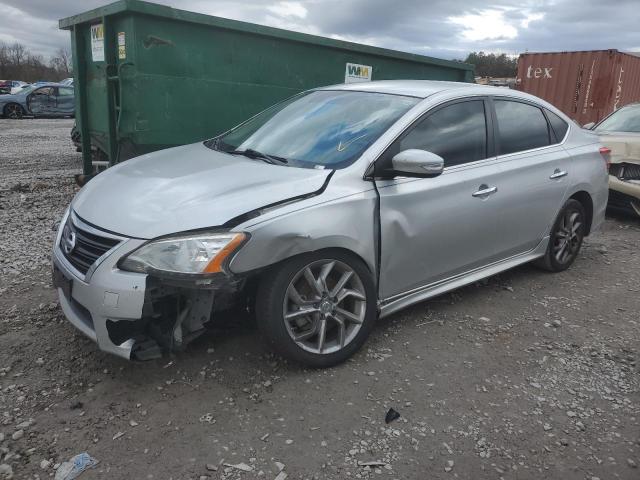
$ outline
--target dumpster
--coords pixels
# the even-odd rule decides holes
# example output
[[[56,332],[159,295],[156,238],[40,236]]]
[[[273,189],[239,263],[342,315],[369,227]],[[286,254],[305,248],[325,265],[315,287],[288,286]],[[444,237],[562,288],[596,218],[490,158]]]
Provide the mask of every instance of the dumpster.
[[[123,0],[59,21],[60,28],[71,31],[76,97],[76,117],[82,143],[84,174],[93,173],[91,150],[100,152],[109,165],[151,151],[194,142],[215,136],[275,103],[307,89],[338,83],[390,79],[424,79],[472,82],[474,77],[471,65],[347,42],[185,11],[138,0]]]

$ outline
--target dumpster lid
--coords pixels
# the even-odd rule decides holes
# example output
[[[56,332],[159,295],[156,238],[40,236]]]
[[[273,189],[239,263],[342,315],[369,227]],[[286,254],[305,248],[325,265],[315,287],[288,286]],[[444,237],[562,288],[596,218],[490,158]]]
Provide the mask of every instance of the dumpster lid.
[[[456,69],[473,71],[475,66],[461,62],[444,60],[432,57],[371,46],[292,31],[187,11],[140,0],[120,0],[113,3],[76,15],[59,20],[59,28],[71,30],[74,25],[99,22],[105,17],[129,12],[173,19],[179,21],[194,23],[253,34],[278,38],[295,42],[300,42],[363,53],[396,58],[430,65],[434,65]]]

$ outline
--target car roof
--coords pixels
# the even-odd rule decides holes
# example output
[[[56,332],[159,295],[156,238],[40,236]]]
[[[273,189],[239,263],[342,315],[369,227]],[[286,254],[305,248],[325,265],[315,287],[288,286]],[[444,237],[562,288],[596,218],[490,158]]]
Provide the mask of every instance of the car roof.
[[[536,98],[515,90],[506,89],[502,87],[480,85],[471,83],[461,82],[426,80],[384,80],[380,81],[363,82],[335,85],[321,88],[318,90],[334,90],[357,91],[411,96],[421,98],[426,98],[432,95],[443,92],[465,89],[464,94],[482,94],[493,95],[500,94],[539,100]]]
[[[62,87],[73,88],[73,86],[54,82],[48,82],[44,83],[39,83],[38,82],[37,87]],[[31,84],[34,85],[36,84]]]

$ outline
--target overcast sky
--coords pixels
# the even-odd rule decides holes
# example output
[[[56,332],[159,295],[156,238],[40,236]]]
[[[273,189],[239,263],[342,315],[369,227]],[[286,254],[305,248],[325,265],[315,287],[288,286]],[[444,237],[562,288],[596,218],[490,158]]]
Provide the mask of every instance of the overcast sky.
[[[469,51],[505,52],[512,55],[525,51],[554,51],[616,48],[625,51],[640,51],[640,0],[322,0],[274,1],[260,0],[155,0],[172,7],[379,46],[449,59],[464,58]],[[0,41],[24,43],[33,53],[49,56],[60,47],[70,48],[69,32],[58,30],[58,19],[85,11],[110,2],[104,0],[0,0]]]

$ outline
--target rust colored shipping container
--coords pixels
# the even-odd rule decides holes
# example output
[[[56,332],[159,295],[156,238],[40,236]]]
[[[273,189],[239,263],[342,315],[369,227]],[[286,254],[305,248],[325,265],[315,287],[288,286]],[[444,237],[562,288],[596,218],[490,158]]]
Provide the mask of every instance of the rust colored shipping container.
[[[521,54],[518,61],[518,70],[515,88],[542,98],[558,108],[581,125],[591,122],[597,122],[616,109],[630,103],[640,101],[640,56],[612,49],[608,50],[546,53],[529,53]]]

